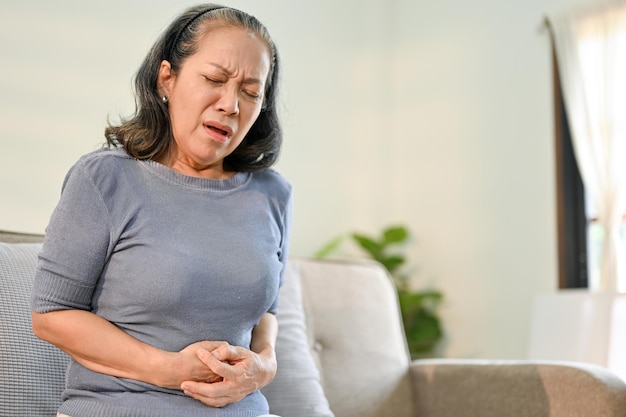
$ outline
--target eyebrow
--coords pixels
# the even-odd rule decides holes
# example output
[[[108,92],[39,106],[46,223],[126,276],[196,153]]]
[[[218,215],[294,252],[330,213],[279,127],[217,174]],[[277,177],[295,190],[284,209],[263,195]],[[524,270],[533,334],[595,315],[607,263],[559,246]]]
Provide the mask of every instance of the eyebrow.
[[[214,67],[215,67],[220,70],[226,74],[230,76],[232,76],[232,71],[230,71],[226,68],[219,64],[210,62],[209,64]],[[263,85],[263,83],[260,79],[251,77],[243,80],[244,85],[245,84],[254,84],[254,83],[258,84]]]

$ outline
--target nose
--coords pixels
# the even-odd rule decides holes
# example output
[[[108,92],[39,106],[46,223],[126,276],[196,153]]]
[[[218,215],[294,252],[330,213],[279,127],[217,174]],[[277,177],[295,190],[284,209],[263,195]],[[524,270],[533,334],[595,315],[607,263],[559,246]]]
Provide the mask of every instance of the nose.
[[[217,103],[218,110],[227,114],[228,115],[235,115],[239,114],[238,96],[237,92],[232,89],[228,89],[224,88],[222,93]]]

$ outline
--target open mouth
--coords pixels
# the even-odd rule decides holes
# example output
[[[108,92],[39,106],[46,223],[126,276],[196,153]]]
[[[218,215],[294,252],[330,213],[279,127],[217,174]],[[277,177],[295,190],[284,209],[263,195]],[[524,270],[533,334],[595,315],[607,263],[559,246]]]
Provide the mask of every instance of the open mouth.
[[[228,141],[233,134],[233,132],[230,126],[222,124],[215,122],[210,121],[206,123],[205,122],[204,126],[207,131],[214,139],[220,142],[224,142]]]
[[[209,126],[211,125],[205,127],[209,128],[208,129],[218,133],[219,134],[225,136],[229,136],[229,132],[227,131],[214,126]]]
[[[210,122],[203,125],[206,131],[210,136],[213,140],[219,143],[225,143],[229,141],[233,133],[232,129],[229,126],[214,122]]]

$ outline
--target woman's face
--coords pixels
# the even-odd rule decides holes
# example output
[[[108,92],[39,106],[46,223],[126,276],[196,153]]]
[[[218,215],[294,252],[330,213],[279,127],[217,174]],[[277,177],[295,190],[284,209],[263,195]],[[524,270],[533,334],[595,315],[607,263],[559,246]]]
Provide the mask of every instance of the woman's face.
[[[159,92],[167,96],[174,141],[171,152],[162,162],[181,173],[192,176],[219,179],[226,178],[233,174],[224,171],[223,161],[241,142],[259,115],[263,102],[265,87],[270,67],[270,54],[266,43],[255,35],[243,29],[232,26],[223,26],[212,29],[199,40],[197,52],[186,58],[177,73],[172,73],[169,61],[163,61],[159,73]]]

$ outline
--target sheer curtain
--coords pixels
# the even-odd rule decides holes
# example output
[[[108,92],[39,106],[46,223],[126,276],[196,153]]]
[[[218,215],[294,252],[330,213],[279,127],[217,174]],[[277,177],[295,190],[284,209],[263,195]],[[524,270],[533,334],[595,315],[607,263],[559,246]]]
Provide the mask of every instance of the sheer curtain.
[[[597,210],[598,220],[604,231],[604,239],[602,247],[600,282],[590,282],[591,290],[626,292],[624,277],[624,245],[620,236],[620,227],[626,207],[626,2],[622,1],[569,16],[549,18],[550,26],[556,50],[563,93],[577,160],[585,188]]]

